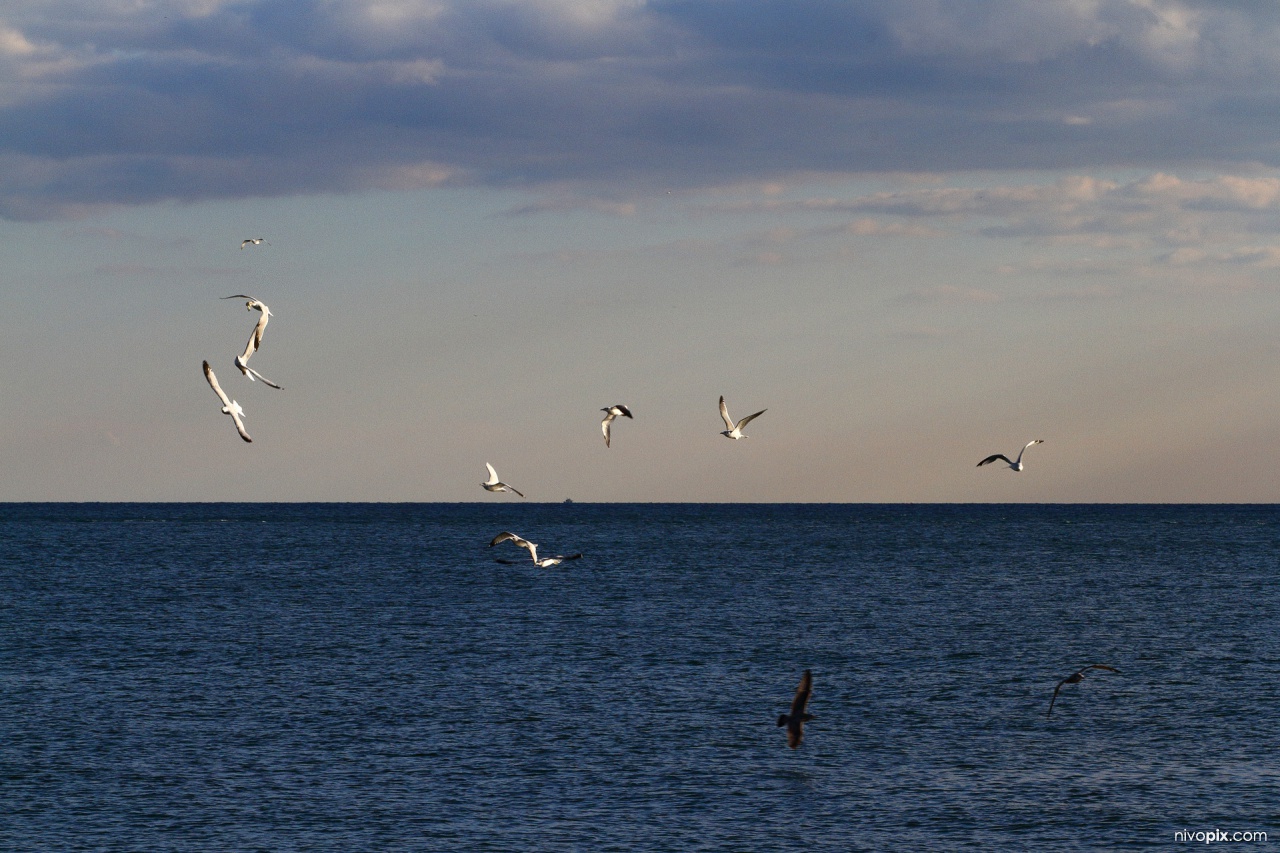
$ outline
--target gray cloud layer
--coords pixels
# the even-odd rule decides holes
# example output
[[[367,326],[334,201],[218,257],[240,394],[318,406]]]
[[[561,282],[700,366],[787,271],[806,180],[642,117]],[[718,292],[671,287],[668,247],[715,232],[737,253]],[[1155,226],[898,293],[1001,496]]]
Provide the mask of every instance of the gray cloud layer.
[[[1130,166],[1166,168],[1191,163],[1279,165],[1280,9],[1272,4],[1159,0],[849,0],[652,0],[158,0],[149,4],[116,0],[7,3],[0,22],[0,215],[15,219],[69,216],[104,205],[464,183],[523,186],[574,185],[606,197],[801,173]]]

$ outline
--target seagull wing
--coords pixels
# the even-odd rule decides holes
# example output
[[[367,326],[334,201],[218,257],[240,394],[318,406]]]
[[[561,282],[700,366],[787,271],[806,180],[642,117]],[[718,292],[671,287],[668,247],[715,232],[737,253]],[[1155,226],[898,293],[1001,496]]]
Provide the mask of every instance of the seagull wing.
[[[745,417],[739,421],[733,429],[740,431],[751,421],[767,411],[766,409]]]
[[[222,403],[224,407],[231,408],[231,401],[221,388],[215,374],[207,361],[203,361],[203,370],[206,378],[211,387]]]
[[[721,396],[719,402],[719,412],[726,426],[726,429],[732,431],[735,427],[735,426],[729,415],[725,401],[725,397]]]
[[[499,483],[499,479],[496,471],[490,463],[486,462],[485,464],[490,476],[486,484],[487,485],[495,485]]]
[[[1043,440],[1034,440],[1027,443],[1022,449],[1019,453],[1018,457],[1014,464],[1020,463],[1025,450],[1034,445],[1039,443],[1043,443]]]
[[[634,419],[632,414],[626,405],[618,404],[613,408],[616,408],[621,415],[626,417],[630,419]]]
[[[1081,674],[1090,669],[1099,669],[1117,673],[1121,672],[1112,666],[1099,664],[1092,664],[1080,670],[1079,673]]]
[[[246,442],[252,442],[251,438],[248,434],[242,420],[238,409],[233,406],[229,413],[240,436]]]
[[[269,310],[263,304],[261,311],[260,317],[254,329],[250,339],[252,346],[255,351],[261,347],[263,336],[269,320],[270,314]]]
[[[1047,714],[1047,718],[1051,716],[1052,709],[1057,696],[1062,686],[1069,682],[1066,678],[1056,685]]]
[[[610,424],[614,417],[611,413],[606,415],[601,424],[602,431],[607,448],[610,446]]]
[[[800,681],[791,705],[789,716],[793,719],[799,719],[805,714],[812,692],[812,676],[810,670],[805,670]]]
[[[257,329],[255,328],[247,342],[243,353],[241,354],[240,359],[243,362],[247,362],[256,351],[258,347],[258,340]]]
[[[523,547],[527,541],[512,532],[504,531],[496,535],[489,544],[489,547],[493,547],[505,541],[511,540],[516,544]]]
[[[259,301],[254,297],[249,295],[243,294],[236,294],[229,296],[225,297],[221,297],[221,299],[226,299],[241,298],[253,301]]]
[[[1002,460],[1011,465],[1014,463],[1002,454],[994,454],[979,462],[976,467],[980,467],[987,464],[994,462],[997,460]]]
[[[246,365],[244,369],[246,370],[263,383],[271,387],[282,390],[283,387],[269,380],[260,373]]]
[[[515,493],[519,496],[523,498],[525,494],[507,484],[503,483],[501,485],[505,486],[509,490]]]

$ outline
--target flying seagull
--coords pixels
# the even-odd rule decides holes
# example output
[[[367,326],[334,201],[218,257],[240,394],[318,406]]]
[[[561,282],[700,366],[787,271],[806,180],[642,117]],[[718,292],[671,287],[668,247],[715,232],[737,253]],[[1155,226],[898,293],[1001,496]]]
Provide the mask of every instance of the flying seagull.
[[[1119,670],[1111,666],[1099,664],[1092,664],[1081,669],[1060,681],[1055,688],[1049,709],[1047,715],[1047,719],[1051,714],[1053,705],[1059,692],[1064,685],[1080,683],[1083,680],[1085,672],[1092,669],[1099,669],[1119,673]]]
[[[487,462],[485,464],[490,476],[488,481],[481,483],[482,487],[488,491],[495,492],[511,491],[524,498],[523,493],[504,483],[500,482],[497,473],[491,464]]]
[[[812,678],[811,671],[806,669],[801,678],[791,705],[789,714],[781,714],[778,718],[777,727],[787,727],[787,738],[789,747],[795,749],[802,744],[804,735],[803,724],[816,718],[807,713],[807,706],[812,693]]]
[[[246,431],[242,419],[244,413],[242,408],[235,400],[230,400],[221,388],[215,375],[208,362],[203,361],[203,371],[209,384],[222,403],[222,412],[231,416],[239,434],[245,442],[252,442],[251,438]]]
[[[601,425],[606,447],[610,447],[610,424],[617,416],[623,416],[633,420],[631,412],[625,405],[617,404],[600,410],[607,414],[602,421]]]
[[[580,553],[566,556],[562,555],[541,558],[537,556],[538,545],[508,531],[501,532],[490,542],[489,547],[493,547],[505,541],[511,541],[518,546],[527,549],[534,564],[543,568],[557,565],[564,561],[580,559],[584,556]],[[503,564],[512,565],[517,564],[521,561],[499,558],[495,561]]]
[[[251,245],[257,246],[265,242],[265,238],[247,238],[242,241],[240,248],[242,251],[246,246]]]
[[[271,314],[269,308],[261,301],[251,296],[241,294],[221,298],[225,299],[240,298],[246,299],[247,310],[256,310],[260,311],[260,317],[246,345],[244,352],[235,358],[235,365],[242,373],[252,381],[257,379],[274,388],[281,389],[279,385],[267,379],[261,374],[248,366],[248,361],[261,346],[263,335]]]
[[[768,410],[762,410],[739,420],[736,424],[732,421],[728,413],[725,398],[721,396],[719,402],[719,408],[720,414],[726,426],[726,430],[720,433],[728,438],[736,440],[747,437],[742,431],[748,423]]]
[[[1021,472],[1023,469],[1022,456],[1026,449],[1032,446],[1043,442],[1043,440],[1033,440],[1025,445],[1021,452],[1020,451],[1016,461],[1012,461],[1002,454],[995,454],[990,456],[979,462],[976,467],[980,467],[999,460],[1003,460],[1014,472]]]

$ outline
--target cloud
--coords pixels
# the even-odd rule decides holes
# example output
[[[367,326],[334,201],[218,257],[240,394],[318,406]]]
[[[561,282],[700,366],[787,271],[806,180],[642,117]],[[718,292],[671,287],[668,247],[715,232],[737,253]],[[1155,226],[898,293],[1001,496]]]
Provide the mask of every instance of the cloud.
[[[849,235],[862,237],[869,236],[890,236],[923,237],[937,236],[940,232],[932,228],[915,223],[903,222],[887,222],[867,217],[862,217],[841,226],[840,230]]]
[[[947,284],[917,290],[899,296],[897,301],[916,303],[964,303],[987,304],[996,302],[1001,300],[1001,296],[993,291],[979,288],[968,288]]]
[[[841,200],[826,199],[807,208],[889,215],[905,220],[936,220],[956,229],[973,228],[985,236],[1051,243],[1087,244],[1102,249],[1130,249],[1140,246],[1181,245],[1231,239],[1241,233],[1280,233],[1280,178],[1269,176],[1248,177],[1224,175],[1188,180],[1164,172],[1124,182],[1085,176],[1068,176],[1051,183],[977,187],[941,187],[877,193]],[[804,201],[793,205],[804,209]]]
[[[634,202],[613,201],[604,199],[567,196],[550,197],[508,209],[504,214],[510,216],[524,216],[542,213],[563,213],[583,211],[614,217],[629,217],[636,213],[637,207]]]
[[[1280,246],[1262,246],[1260,247],[1243,247],[1227,251],[1211,252],[1197,248],[1185,247],[1174,250],[1162,256],[1159,260],[1163,263],[1176,267],[1202,267],[1215,265],[1246,266],[1266,270],[1280,269]]]
[[[1269,4],[1214,4],[1175,0],[989,0],[960,4],[926,0],[740,0],[734,3],[699,0],[175,0],[52,0],[6,7],[0,38],[0,216],[30,218],[86,215],[109,205],[461,184],[546,188],[597,199],[826,174],[1055,169],[1083,172],[1121,165],[1167,171],[1207,163],[1280,165],[1273,118],[1280,96],[1280,13]],[[1247,207],[1263,197],[1223,186],[1197,203]],[[958,193],[930,198],[933,205],[993,205]]]

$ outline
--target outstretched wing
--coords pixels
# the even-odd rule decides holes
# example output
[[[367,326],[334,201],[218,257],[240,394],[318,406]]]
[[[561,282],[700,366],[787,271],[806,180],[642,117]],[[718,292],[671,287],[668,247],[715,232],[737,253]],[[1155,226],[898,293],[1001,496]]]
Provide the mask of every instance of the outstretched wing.
[[[1065,684],[1069,682],[1065,678],[1056,685],[1051,701],[1047,715],[1047,718],[1051,716],[1052,709],[1061,688]]]
[[[260,316],[254,329],[250,339],[254,352],[261,347],[263,336],[269,320],[270,313],[264,304],[260,310]]]
[[[282,387],[266,378],[262,374],[246,365],[244,370],[246,370],[263,383],[273,388],[282,390]]]
[[[518,535],[508,531],[503,531],[496,535],[489,544],[489,547],[493,547],[505,541],[511,540],[517,545],[523,547],[527,547],[527,541]]]
[[[231,408],[231,401],[222,389],[212,369],[206,359],[203,363],[203,372],[209,384],[222,403],[224,407]]]
[[[997,460],[1003,460],[1008,464],[1013,465],[1012,461],[1002,454],[995,454],[990,456],[978,463],[976,467],[982,467],[982,466],[993,462]]]
[[[761,410],[761,411],[745,417],[736,424],[736,429],[740,431],[745,428],[749,422],[763,414],[766,410]]]
[[[1016,465],[1020,463],[1026,449],[1030,448],[1030,447],[1043,442],[1043,440],[1032,440],[1025,445],[1020,451],[1017,459],[1014,464]]]
[[[241,362],[247,362],[256,351],[257,347],[257,338],[256,329],[252,332],[244,350],[240,357]]]
[[[489,480],[487,481],[487,485],[496,485],[499,481],[496,471],[490,463],[486,462],[485,465],[489,474]]]
[[[1121,672],[1112,666],[1099,664],[1092,664],[1080,670],[1079,673],[1081,674],[1090,669],[1099,669],[1117,673]]]
[[[725,397],[721,396],[719,402],[719,412],[726,426],[726,429],[730,431],[734,429],[734,424],[729,415],[725,401]]]
[[[241,438],[246,442],[253,442],[246,430],[238,410],[233,407],[230,413],[234,424]]]
[[[794,696],[789,715],[793,719],[798,719],[805,714],[812,692],[812,679],[811,670],[805,669]]]
[[[606,415],[601,425],[603,436],[607,447],[610,447],[610,424],[614,417],[611,413]]]

